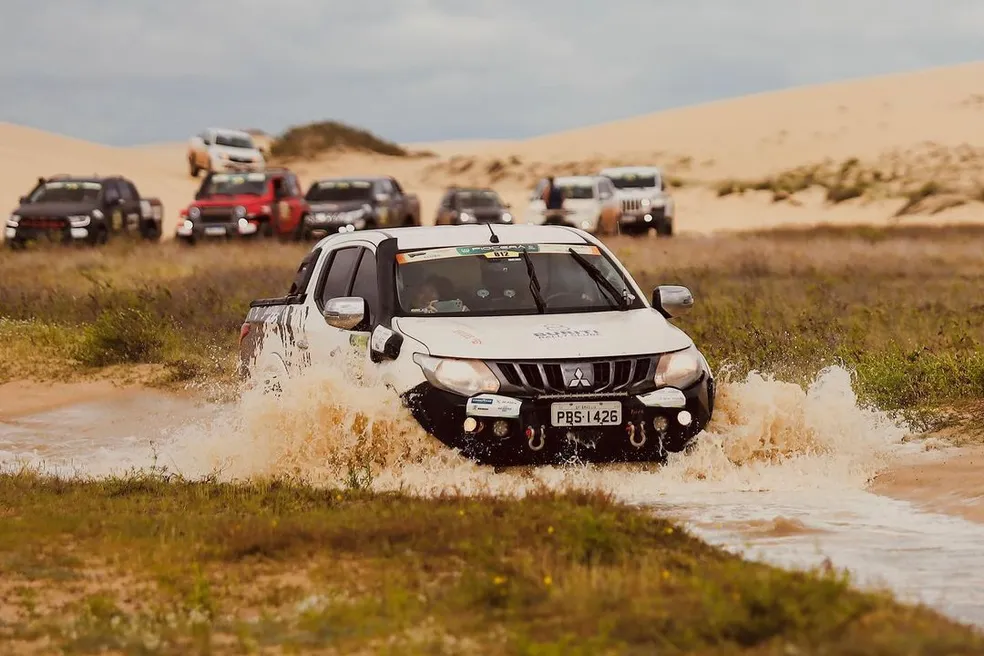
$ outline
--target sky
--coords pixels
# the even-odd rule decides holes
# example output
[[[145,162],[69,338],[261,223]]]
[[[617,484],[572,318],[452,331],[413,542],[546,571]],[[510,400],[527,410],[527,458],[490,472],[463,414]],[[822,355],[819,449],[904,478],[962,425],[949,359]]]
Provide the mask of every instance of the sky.
[[[737,95],[984,59],[984,3],[979,0],[624,0],[376,0],[365,2],[316,0],[3,0],[0,24],[0,119],[112,145],[183,140],[207,126],[258,128],[276,134],[291,125],[329,119],[345,121],[399,142],[479,138],[523,138]]]

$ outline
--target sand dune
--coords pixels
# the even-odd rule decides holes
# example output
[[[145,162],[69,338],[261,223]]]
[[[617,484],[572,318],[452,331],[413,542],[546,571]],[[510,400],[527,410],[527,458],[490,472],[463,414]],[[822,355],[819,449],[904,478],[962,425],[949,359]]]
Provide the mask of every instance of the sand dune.
[[[405,159],[363,155],[337,155],[293,165],[305,185],[317,177],[348,174],[391,174],[422,198],[425,223],[432,219],[438,199],[448,183],[494,184],[521,216],[533,181],[545,171],[594,170],[604,165],[650,161],[687,180],[687,187],[675,191],[678,202],[678,231],[703,231],[758,228],[793,223],[879,223],[890,221],[901,201],[894,199],[860,199],[829,207],[819,195],[806,191],[793,203],[773,203],[769,193],[757,192],[721,199],[707,186],[724,178],[752,178],[828,160],[836,163],[850,158],[908,170],[926,169],[931,176],[946,168],[951,179],[983,183],[984,151],[970,147],[984,138],[984,61],[963,65],[790,89],[686,107],[519,141],[489,139],[405,144],[413,150],[431,150],[437,157]],[[166,238],[172,236],[179,209],[188,204],[198,183],[187,175],[183,143],[160,143],[127,148],[114,148],[7,123],[0,123],[0,200],[12,208],[38,177],[58,172],[119,172],[131,177],[143,193],[160,197],[166,206]],[[966,204],[936,215],[905,218],[909,221],[955,222],[978,221],[979,203]]]

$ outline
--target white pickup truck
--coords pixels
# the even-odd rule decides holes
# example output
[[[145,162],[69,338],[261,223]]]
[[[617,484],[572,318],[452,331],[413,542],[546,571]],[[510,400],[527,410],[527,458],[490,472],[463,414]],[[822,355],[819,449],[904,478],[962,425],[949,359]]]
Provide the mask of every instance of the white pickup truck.
[[[197,178],[200,171],[213,172],[246,172],[263,171],[266,165],[264,156],[251,135],[245,131],[217,128],[209,128],[190,139],[187,154],[190,175]]]
[[[289,389],[278,381],[303,374],[308,367],[347,369],[356,361],[355,386],[368,370],[395,392],[425,431],[478,463],[500,466],[551,464],[567,462],[658,461],[687,447],[711,419],[715,394],[714,379],[707,362],[690,337],[667,320],[692,308],[694,298],[684,286],[659,286],[653,290],[651,304],[625,268],[599,240],[583,230],[563,226],[467,225],[381,229],[333,234],[320,240],[301,262],[288,296],[252,301],[240,335],[240,374],[248,384],[261,384],[266,390]]]

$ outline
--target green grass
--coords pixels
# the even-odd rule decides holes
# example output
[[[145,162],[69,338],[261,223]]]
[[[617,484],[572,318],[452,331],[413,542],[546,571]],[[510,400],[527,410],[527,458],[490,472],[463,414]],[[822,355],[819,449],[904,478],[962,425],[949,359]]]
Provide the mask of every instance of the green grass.
[[[670,240],[613,239],[610,243],[646,291],[661,283],[684,283],[694,291],[698,305],[675,323],[692,335],[717,370],[724,367],[738,377],[753,369],[806,383],[825,365],[840,364],[855,372],[855,386],[862,399],[884,409],[905,411],[929,428],[951,408],[961,412],[984,399],[984,307],[979,293],[984,283],[984,229],[976,227],[928,228],[827,227],[708,237],[675,237]],[[166,242],[160,245],[115,245],[102,250],[52,250],[20,254],[0,252],[0,332],[8,346],[0,356],[0,378],[86,375],[106,365],[145,363],[160,366],[165,383],[204,378],[229,382],[233,376],[239,329],[251,299],[282,294],[288,289],[298,262],[310,245],[282,244],[205,245],[190,249]]]
[[[0,475],[0,568],[4,603],[0,639],[26,647],[46,644],[62,653],[240,653],[278,646],[290,653],[326,648],[318,653],[644,654],[980,654],[983,638],[925,608],[899,605],[887,595],[854,591],[847,577],[835,571],[791,572],[749,562],[693,538],[678,526],[595,493],[532,492],[526,499],[447,496],[431,500],[348,489],[324,490],[284,481],[234,485],[180,480],[160,471],[96,481],[51,479],[28,472]]]

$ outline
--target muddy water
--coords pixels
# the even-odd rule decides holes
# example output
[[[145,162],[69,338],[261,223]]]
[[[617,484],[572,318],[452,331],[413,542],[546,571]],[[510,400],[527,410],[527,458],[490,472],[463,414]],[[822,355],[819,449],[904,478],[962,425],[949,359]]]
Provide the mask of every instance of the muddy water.
[[[754,558],[789,567],[810,567],[828,560],[836,567],[850,569],[860,584],[888,588],[905,599],[927,603],[956,618],[984,626],[984,525],[954,514],[937,513],[920,501],[918,485],[908,485],[879,496],[868,488],[877,473],[903,471],[942,454],[902,442],[908,431],[885,416],[858,407],[847,372],[836,368],[823,373],[808,390],[757,376],[723,385],[715,419],[694,452],[673,457],[667,465],[547,468],[494,473],[451,455],[423,433],[385,390],[373,387],[355,388],[326,377],[290,381],[281,400],[247,393],[238,404],[214,405],[145,392],[128,392],[0,418],[0,464],[7,468],[23,463],[66,474],[106,475],[153,464],[193,477],[213,473],[228,480],[290,473],[320,484],[343,484],[354,461],[371,464],[373,487],[426,495],[451,490],[520,495],[535,487],[591,486],[610,490],[624,500],[670,514],[704,539]]]

